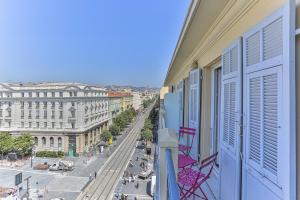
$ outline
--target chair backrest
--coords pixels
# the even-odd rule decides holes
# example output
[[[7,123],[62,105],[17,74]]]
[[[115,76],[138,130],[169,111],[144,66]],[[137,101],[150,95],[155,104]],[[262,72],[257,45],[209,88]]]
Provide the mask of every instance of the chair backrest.
[[[194,136],[196,132],[196,129],[195,128],[181,127],[180,126],[179,135],[181,137],[184,135],[190,135]]]

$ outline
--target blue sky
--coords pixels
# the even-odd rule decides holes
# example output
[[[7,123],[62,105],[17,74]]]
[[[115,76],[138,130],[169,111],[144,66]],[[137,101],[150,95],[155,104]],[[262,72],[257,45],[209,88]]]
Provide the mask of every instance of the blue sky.
[[[96,83],[104,85],[111,84],[145,86],[161,86],[173,53],[190,1],[186,0],[27,0],[21,1],[15,0],[0,1],[0,81],[25,82],[54,81],[72,81],[88,83]]]

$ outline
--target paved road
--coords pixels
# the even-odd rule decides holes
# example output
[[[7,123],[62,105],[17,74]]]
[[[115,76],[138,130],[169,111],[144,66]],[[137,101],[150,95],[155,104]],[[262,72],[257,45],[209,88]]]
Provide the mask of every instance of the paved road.
[[[144,121],[148,116],[152,108],[152,105],[145,114],[140,117],[137,121],[132,130],[116,150],[110,157],[99,171],[97,177],[79,196],[76,200],[103,200],[112,199],[113,193],[117,184],[118,184],[119,179],[122,175],[128,164],[131,158],[135,148],[137,141],[136,141],[144,124]]]

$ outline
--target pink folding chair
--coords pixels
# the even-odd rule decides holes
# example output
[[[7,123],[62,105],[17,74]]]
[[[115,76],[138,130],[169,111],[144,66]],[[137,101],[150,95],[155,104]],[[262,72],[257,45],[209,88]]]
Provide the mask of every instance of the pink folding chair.
[[[179,144],[178,149],[180,153],[178,155],[178,168],[184,168],[191,165],[195,164],[198,161],[190,157],[190,152],[192,148],[193,143],[196,132],[196,129],[192,128],[182,127],[180,127],[179,133]],[[191,139],[191,144],[184,144],[180,143],[180,141],[186,136],[187,139],[190,135]]]
[[[195,196],[205,200],[209,200],[201,187],[202,184],[206,182],[206,181],[210,176],[214,166],[216,162],[217,154],[219,153],[216,153],[201,161],[201,166],[197,169],[193,169],[193,167],[185,168],[179,172],[178,173],[178,184],[180,191],[180,199],[182,200],[186,200],[193,195],[193,199],[195,199]],[[203,196],[201,196],[195,193],[199,190],[197,189],[199,189],[202,195]]]

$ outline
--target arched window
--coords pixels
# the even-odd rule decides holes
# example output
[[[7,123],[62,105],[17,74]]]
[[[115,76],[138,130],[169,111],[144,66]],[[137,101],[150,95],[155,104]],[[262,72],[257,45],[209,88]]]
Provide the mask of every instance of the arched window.
[[[50,137],[50,148],[53,148],[54,146],[54,138],[52,137]]]
[[[38,146],[38,138],[36,137],[34,137],[34,141],[36,146]]]
[[[46,138],[44,137],[42,137],[42,148],[45,148],[46,146]]]
[[[61,151],[62,149],[62,138],[60,137],[58,137],[58,150]]]

